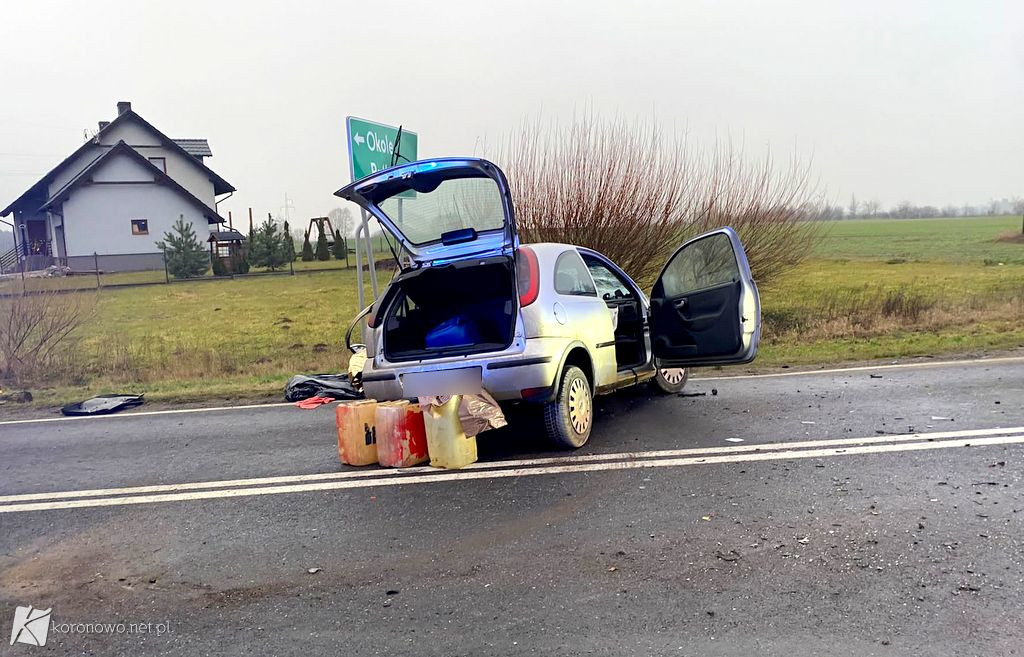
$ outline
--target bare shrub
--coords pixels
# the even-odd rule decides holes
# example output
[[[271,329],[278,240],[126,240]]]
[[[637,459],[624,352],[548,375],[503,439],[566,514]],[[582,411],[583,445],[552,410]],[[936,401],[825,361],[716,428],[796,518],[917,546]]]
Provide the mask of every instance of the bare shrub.
[[[728,224],[740,233],[756,279],[763,284],[807,257],[819,235],[820,224],[805,220],[815,215],[821,199],[809,179],[808,168],[797,161],[780,174],[770,157],[752,162],[729,143],[704,151],[675,136],[664,136],[657,125],[619,119],[604,121],[587,114],[566,125],[527,123],[507,138],[493,158],[507,171],[523,242],[562,242],[590,247],[608,256],[642,284],[650,284],[676,247],[689,237]]]
[[[1024,244],[1024,231],[1019,232],[1017,231],[1010,231],[1000,235],[993,241],[1004,243]]]
[[[934,295],[910,288],[902,287],[887,291],[881,301],[881,313],[886,316],[895,317],[914,324],[919,321],[924,313],[934,307],[939,302]]]
[[[91,314],[95,304],[95,296],[82,293],[63,294],[57,291],[39,291],[33,293],[14,295],[0,299],[0,380],[7,380],[19,385],[48,379],[48,369],[56,360],[66,357],[66,352],[73,347],[73,334]]]

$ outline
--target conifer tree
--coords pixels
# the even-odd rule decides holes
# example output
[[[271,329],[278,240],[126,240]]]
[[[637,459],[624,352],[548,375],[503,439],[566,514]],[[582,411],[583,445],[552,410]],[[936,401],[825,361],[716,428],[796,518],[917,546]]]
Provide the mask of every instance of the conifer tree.
[[[206,250],[198,240],[191,222],[186,222],[182,214],[173,226],[172,231],[164,234],[164,238],[156,243],[157,247],[163,252],[168,272],[176,278],[188,278],[197,277],[205,274],[210,265],[210,259]]]

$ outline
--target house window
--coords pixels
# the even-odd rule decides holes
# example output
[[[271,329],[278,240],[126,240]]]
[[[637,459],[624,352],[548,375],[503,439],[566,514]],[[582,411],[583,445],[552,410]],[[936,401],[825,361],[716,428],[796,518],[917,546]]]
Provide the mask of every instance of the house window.
[[[166,158],[162,157],[148,157],[149,162],[166,174]]]
[[[131,219],[131,227],[132,235],[149,235],[148,226],[148,220],[144,219]]]
[[[217,256],[223,258],[227,258],[231,256],[231,248],[229,244],[222,245],[218,244],[217,249]]]

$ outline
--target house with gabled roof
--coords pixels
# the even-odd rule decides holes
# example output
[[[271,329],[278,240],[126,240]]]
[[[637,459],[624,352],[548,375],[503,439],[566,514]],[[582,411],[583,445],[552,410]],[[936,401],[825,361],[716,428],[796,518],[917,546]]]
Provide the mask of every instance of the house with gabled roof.
[[[17,244],[12,253],[0,254],[0,266],[39,269],[54,264],[66,265],[73,270],[93,270],[96,266],[105,271],[131,271],[163,268],[163,261],[156,244],[180,216],[191,223],[201,244],[226,221],[216,211],[217,200],[236,189],[204,162],[213,154],[206,139],[171,139],[133,111],[130,102],[117,103],[117,116],[111,121],[99,121],[98,132],[0,212],[2,218],[13,214]]]

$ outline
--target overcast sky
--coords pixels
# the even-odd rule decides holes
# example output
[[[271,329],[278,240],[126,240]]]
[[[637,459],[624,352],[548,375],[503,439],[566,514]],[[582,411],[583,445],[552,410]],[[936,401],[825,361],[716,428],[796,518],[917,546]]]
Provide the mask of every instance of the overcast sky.
[[[888,206],[904,199],[921,204],[959,204],[1024,194],[1024,2],[910,0],[769,2],[556,2],[300,2],[189,2],[2,0],[0,14],[4,36],[0,56],[0,207],[10,202],[83,141],[83,131],[115,116],[115,102],[123,100],[170,137],[207,137],[214,152],[208,164],[239,190],[220,210],[280,213],[287,192],[297,221],[324,214],[339,203],[331,194],[349,179],[343,118],[353,115],[404,126],[419,133],[420,157],[478,153],[481,141],[494,142],[526,117],[565,118],[584,106],[604,115],[641,116],[705,140],[727,134],[753,151],[769,145],[777,155],[813,156],[813,168],[836,201],[876,198]]]

